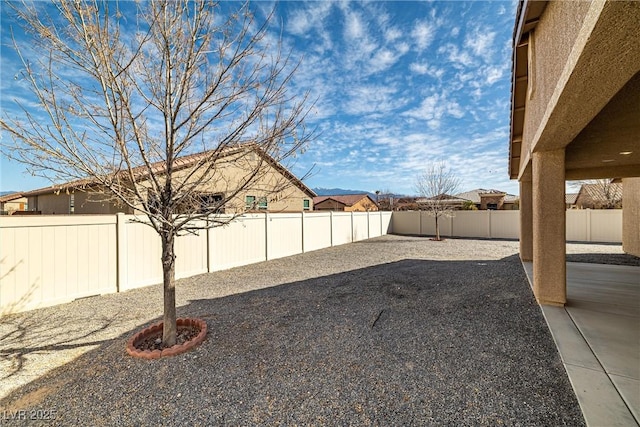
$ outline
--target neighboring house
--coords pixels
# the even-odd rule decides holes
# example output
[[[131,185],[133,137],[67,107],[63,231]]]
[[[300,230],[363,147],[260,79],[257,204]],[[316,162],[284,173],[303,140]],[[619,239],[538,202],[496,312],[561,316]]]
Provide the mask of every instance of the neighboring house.
[[[366,194],[358,194],[356,195],[346,195],[324,196],[315,197],[313,200],[314,210],[319,211],[340,211],[355,212],[378,211],[378,208],[375,202]]]
[[[418,199],[415,197],[400,197],[395,200],[392,206],[392,211],[410,211],[419,210],[419,207],[416,201]]]
[[[251,144],[229,148],[218,159],[215,166],[199,185],[200,203],[213,203],[227,197],[232,197],[222,213],[241,213],[247,211],[293,212],[313,210],[313,198],[317,195],[283,166],[270,156]],[[134,213],[134,209],[114,199],[109,192],[90,180],[81,180],[31,191],[24,194],[28,199],[29,208],[44,214],[93,214]],[[190,167],[201,161],[207,153],[199,153],[175,159],[174,168],[174,176],[183,176],[191,171]],[[256,168],[260,170],[254,183],[239,193],[234,194],[239,182]],[[145,182],[149,180],[149,173],[147,168],[134,168],[138,186],[146,187]],[[151,165],[154,174],[161,175],[165,168],[163,161]],[[281,189],[274,195],[274,188]]]
[[[578,194],[579,193],[569,193],[565,194],[565,199],[566,209],[576,209],[576,201]]]
[[[606,183],[585,184],[582,185],[576,197],[575,206],[580,209],[618,209],[622,208],[622,196],[623,190],[621,182]]]
[[[0,197],[0,211],[2,215],[11,215],[16,212],[26,211],[28,207],[28,199],[24,197],[22,193],[12,193]]]
[[[518,196],[512,195],[500,190],[479,188],[477,189],[457,194],[455,196],[459,198],[472,201],[478,210],[517,210],[519,205]]]
[[[424,210],[426,206],[427,206],[434,201],[437,201],[437,204],[442,207],[446,207],[447,209],[458,210],[462,209],[464,205],[468,200],[463,198],[446,194],[440,194],[440,195],[428,198],[421,197],[415,199],[415,203],[416,203],[419,209]]]

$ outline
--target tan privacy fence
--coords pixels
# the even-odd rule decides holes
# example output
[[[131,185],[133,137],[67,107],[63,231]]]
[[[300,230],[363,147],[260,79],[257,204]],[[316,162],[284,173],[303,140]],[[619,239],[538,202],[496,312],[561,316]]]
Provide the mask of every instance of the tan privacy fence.
[[[502,211],[480,210],[478,211],[457,211],[453,217],[443,217],[439,218],[441,236],[454,237],[497,238],[519,239],[520,231],[520,224],[519,211]],[[622,210],[587,210],[566,210],[566,241],[622,243]],[[394,212],[392,224],[393,232],[397,234],[426,235],[435,235],[435,218],[426,212],[409,211],[407,212]]]
[[[128,290],[162,282],[160,238],[150,226],[131,221],[137,218],[128,214],[86,216],[77,215],[6,217],[0,218],[0,315],[53,305],[82,297]],[[380,236],[391,232],[391,212],[352,213],[332,212],[314,213],[250,214],[237,218],[228,225],[180,237],[176,241],[176,277],[181,278],[287,256]]]

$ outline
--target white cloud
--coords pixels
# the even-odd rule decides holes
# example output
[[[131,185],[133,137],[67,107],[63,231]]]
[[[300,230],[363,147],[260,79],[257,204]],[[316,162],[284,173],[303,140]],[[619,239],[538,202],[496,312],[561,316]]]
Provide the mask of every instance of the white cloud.
[[[360,85],[352,88],[347,95],[347,99],[343,107],[345,112],[352,115],[369,114],[373,113],[382,114],[396,110],[403,107],[408,101],[398,95],[396,88],[389,85]]]
[[[425,98],[424,98],[418,107],[405,111],[401,115],[418,120],[426,121],[428,126],[432,129],[435,130],[439,128],[445,115],[453,117],[458,119],[464,117],[464,112],[458,103],[454,100],[448,100],[445,94],[434,94]]]
[[[486,72],[486,82],[490,85],[501,79],[503,75],[503,69],[500,67],[489,67]]]
[[[424,21],[418,21],[415,25],[411,32],[413,40],[419,51],[423,51],[430,45],[433,40],[435,36],[435,27],[429,23]]]
[[[454,67],[459,68],[469,67],[475,63],[472,57],[468,52],[464,50],[460,50],[458,46],[451,43],[449,43],[442,46],[438,49],[438,53],[445,54]]]
[[[394,53],[387,49],[384,48],[377,51],[373,57],[371,61],[371,66],[373,71],[381,71],[386,69],[390,67],[397,61],[397,57]]]
[[[357,41],[366,37],[367,36],[366,29],[366,24],[359,13],[351,11],[347,11],[345,17],[345,23],[344,34],[346,39],[350,41]]]
[[[290,33],[301,36],[307,35],[311,29],[322,29],[325,21],[332,9],[332,3],[324,1],[322,2],[315,2],[301,3],[306,7],[302,8],[296,9],[288,16],[287,29]]]
[[[434,66],[429,66],[429,64],[425,62],[414,62],[409,65],[409,70],[414,73],[420,75],[429,75],[439,80],[444,75],[445,71],[444,69],[438,68]]]
[[[489,60],[493,50],[493,46],[496,34],[495,32],[487,31],[484,29],[477,29],[468,34],[465,40],[465,47],[469,48],[476,56]]]
[[[384,37],[387,42],[392,42],[396,40],[402,36],[402,32],[399,29],[392,27],[387,29],[384,33]]]

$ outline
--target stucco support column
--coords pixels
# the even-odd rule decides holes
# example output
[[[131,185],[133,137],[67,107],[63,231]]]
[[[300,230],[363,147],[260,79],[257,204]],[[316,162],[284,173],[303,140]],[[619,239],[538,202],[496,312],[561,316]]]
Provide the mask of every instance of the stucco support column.
[[[622,246],[624,252],[640,257],[640,177],[636,178],[625,178],[622,180],[623,184],[623,198],[622,196],[623,210],[622,215],[623,219],[622,230]]]
[[[519,184],[520,202],[519,208],[520,216],[520,257],[522,261],[533,261],[533,220],[532,189],[532,182],[530,178],[520,180]]]
[[[564,149],[541,152],[534,152],[532,157],[533,161],[532,199],[533,211],[533,288],[536,299],[540,304],[561,305],[566,304],[566,230],[565,185],[565,154]]]

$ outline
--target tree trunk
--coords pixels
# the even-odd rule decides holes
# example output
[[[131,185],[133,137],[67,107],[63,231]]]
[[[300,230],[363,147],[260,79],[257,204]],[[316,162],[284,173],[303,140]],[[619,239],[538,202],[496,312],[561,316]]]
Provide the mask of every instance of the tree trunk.
[[[439,227],[438,220],[438,215],[435,215],[435,226],[436,236],[435,240],[438,241],[440,241]]]
[[[162,258],[163,274],[164,296],[163,336],[163,342],[164,346],[173,346],[176,342],[176,330],[177,332],[176,319],[175,286],[175,266],[174,243],[175,235],[169,231],[164,231],[161,236],[162,242]]]

